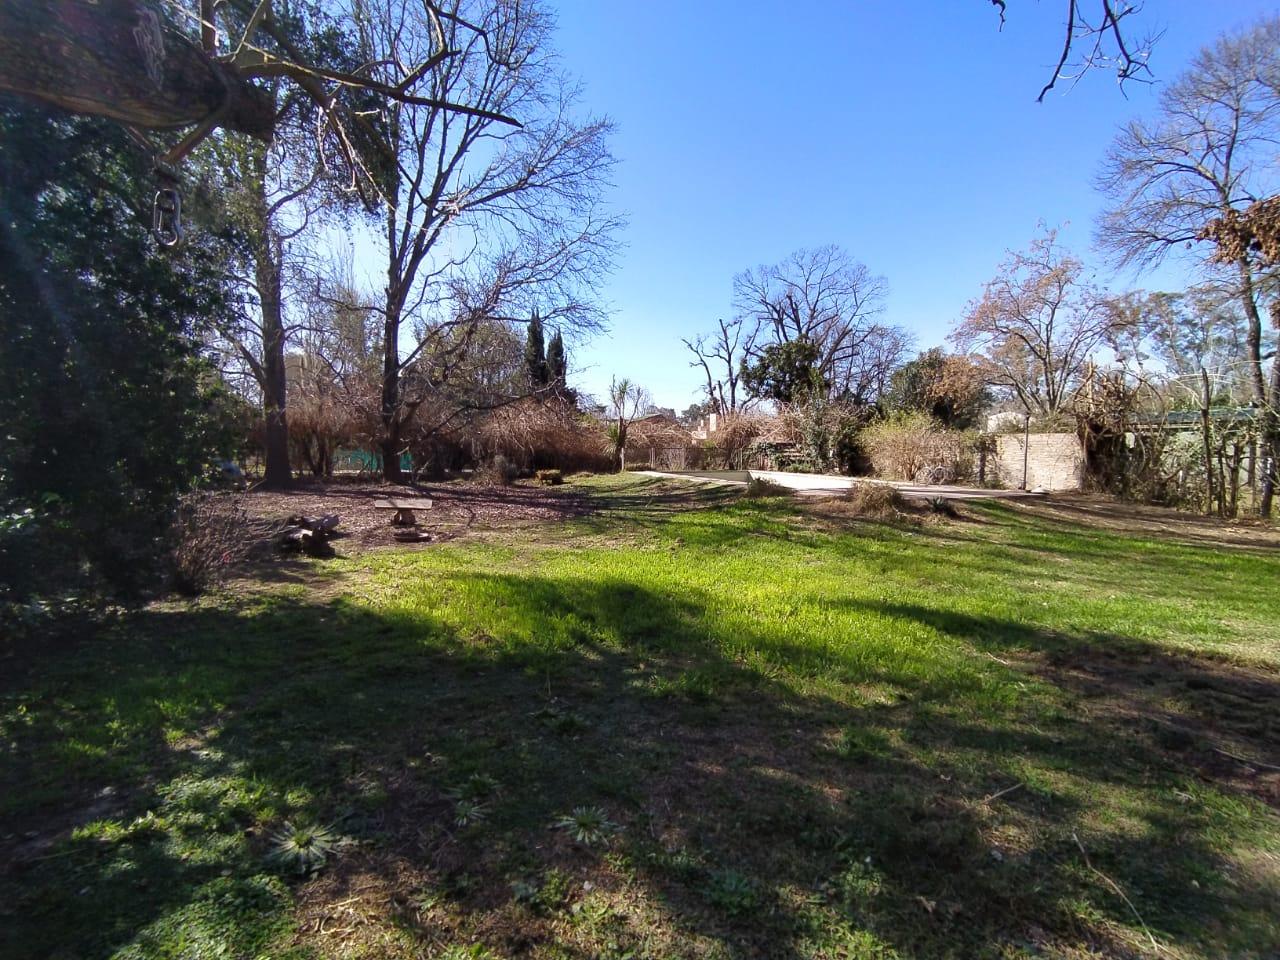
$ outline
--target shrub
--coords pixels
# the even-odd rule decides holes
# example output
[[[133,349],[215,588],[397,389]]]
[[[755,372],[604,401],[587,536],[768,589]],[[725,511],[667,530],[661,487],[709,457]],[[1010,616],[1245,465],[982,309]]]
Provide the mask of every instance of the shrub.
[[[870,408],[845,401],[834,401],[815,396],[788,406],[782,413],[782,419],[793,436],[797,438],[804,461],[812,467],[812,472],[852,472],[862,459],[859,437],[860,431],[870,417]]]
[[[563,475],[561,471],[557,469],[545,469],[535,471],[535,476],[538,481],[545,485],[559,485],[563,483]]]
[[[529,397],[523,401],[478,415],[472,422],[456,423],[457,441],[469,449],[476,443],[482,456],[503,456],[525,469],[558,469],[563,472],[608,470],[612,465],[612,449],[603,424],[591,417],[583,415],[569,402],[555,399],[544,401]]]
[[[202,230],[198,241],[157,256],[147,227],[135,213],[138,177],[148,175],[143,155],[114,127],[93,121],[54,120],[41,110],[7,103],[0,113],[0,173],[5,207],[0,230],[0,388],[0,509],[5,516],[33,514],[20,532],[21,556],[0,545],[0,589],[19,600],[61,598],[70,590],[87,597],[139,600],[153,587],[163,563],[164,532],[180,495],[197,483],[210,461],[233,451],[226,391],[199,343],[227,312],[223,238]]]
[[[792,489],[766,479],[752,477],[746,487],[745,494],[746,498],[767,498],[790,497],[795,493]]]
[[[168,556],[172,585],[180,592],[193,595],[203,592],[226,576],[235,565],[246,560],[254,547],[265,540],[267,532],[263,526],[250,520],[240,498],[216,493],[199,492],[187,495],[181,502],[169,531],[170,548]]]
[[[927,414],[912,412],[898,414],[863,429],[860,436],[862,446],[877,476],[900,480],[932,482],[951,482],[963,476],[971,459],[964,435],[957,431],[947,429]]]
[[[706,466],[730,469],[743,469],[747,464],[751,448],[768,425],[768,418],[758,415],[731,413],[720,417],[717,431],[706,442],[707,449],[704,456]]]
[[[867,482],[857,482],[851,486],[846,496],[852,512],[867,519],[891,519],[900,515],[906,505],[904,499],[898,490],[887,484]]]
[[[519,468],[502,454],[497,454],[477,472],[476,476],[483,481],[497,485],[510,486],[519,475]]]

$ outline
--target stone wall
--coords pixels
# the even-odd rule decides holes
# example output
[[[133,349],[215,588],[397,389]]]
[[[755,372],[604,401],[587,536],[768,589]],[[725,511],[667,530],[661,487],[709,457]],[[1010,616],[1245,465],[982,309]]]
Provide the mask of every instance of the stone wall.
[[[1043,489],[1049,491],[1079,491],[1082,487],[1084,476],[1084,457],[1081,442],[1075,433],[1032,433],[1029,437],[1029,449],[1026,457],[1027,475],[1027,489]],[[996,454],[994,458],[995,478],[1005,488],[1019,488],[1022,482],[1024,458],[1024,437],[1021,433],[999,435],[996,439]]]

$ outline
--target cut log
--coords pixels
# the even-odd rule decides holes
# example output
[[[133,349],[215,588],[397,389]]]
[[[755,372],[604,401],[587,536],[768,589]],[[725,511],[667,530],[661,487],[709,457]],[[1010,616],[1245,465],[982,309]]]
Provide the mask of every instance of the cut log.
[[[319,517],[310,517],[302,515],[290,516],[286,522],[292,526],[302,527],[308,530],[325,534],[330,534],[334,532],[339,524],[341,518],[337,515],[332,514]]]
[[[332,556],[334,552],[328,541],[338,522],[338,515],[327,515],[320,518],[311,518],[300,516],[290,517],[286,528],[279,534],[277,542],[281,550],[287,552],[303,552],[310,556],[323,557]]]
[[[275,125],[275,105],[269,93],[242,77],[233,67],[214,60],[168,21],[155,0],[0,0],[0,90],[72,112],[102,116],[140,128],[169,129],[198,125],[216,115],[216,124],[269,142]]]

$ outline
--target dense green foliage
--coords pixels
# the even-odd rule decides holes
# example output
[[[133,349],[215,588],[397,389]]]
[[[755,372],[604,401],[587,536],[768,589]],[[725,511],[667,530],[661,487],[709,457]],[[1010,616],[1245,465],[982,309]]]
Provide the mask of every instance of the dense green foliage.
[[[546,357],[546,365],[548,381],[551,385],[563,389],[567,383],[568,363],[563,337],[558,327],[553,333],[547,346]]]
[[[39,958],[528,956],[670,958],[1267,957],[1279,950],[1280,820],[1265,800],[1266,781],[1209,748],[1273,760],[1280,628],[1276,556],[1253,549],[1102,530],[1016,505],[969,506],[964,520],[886,527],[776,499],[740,500],[730,491],[621,476],[569,483],[544,495],[577,498],[578,519],[415,551],[375,551],[293,572],[219,601],[151,607],[0,675],[0,815],[13,835],[0,841],[0,955]],[[299,831],[330,837],[308,880],[278,852]]]
[[[549,366],[545,343],[543,322],[535,310],[527,326],[524,359],[529,385],[535,389],[546,386],[549,382]]]
[[[802,337],[790,341],[768,344],[748,360],[743,361],[741,373],[743,385],[750,395],[758,398],[787,403],[803,400],[811,394],[824,391],[827,385],[820,372],[821,347],[811,340]]]
[[[227,446],[221,406],[209,369],[199,358],[193,337],[220,309],[220,275],[209,237],[175,252],[158,252],[147,231],[153,179],[145,159],[112,124],[56,118],[31,108],[0,105],[0,418],[5,436],[0,448],[0,512],[9,517],[0,533],[0,585],[17,595],[66,587],[68,580],[105,582],[114,590],[131,592],[150,575],[156,546],[177,496],[208,468],[211,455]]]

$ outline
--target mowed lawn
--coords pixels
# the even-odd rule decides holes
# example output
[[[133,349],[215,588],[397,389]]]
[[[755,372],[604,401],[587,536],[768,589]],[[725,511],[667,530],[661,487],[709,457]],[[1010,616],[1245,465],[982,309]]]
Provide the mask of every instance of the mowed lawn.
[[[724,489],[632,477],[581,479],[546,495],[582,498],[575,519],[411,549],[380,549],[326,562],[288,564],[195,603],[175,601],[16,647],[0,664],[0,958],[88,958],[1277,957],[1280,943],[1280,555],[1263,540],[1210,544],[1096,528],[1013,503],[965,506],[963,516],[870,524],[847,515],[840,505],[745,499]],[[325,862],[303,875],[281,851],[288,823],[296,840],[323,827]]]

